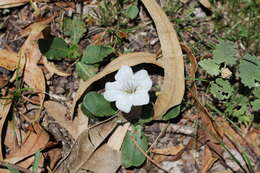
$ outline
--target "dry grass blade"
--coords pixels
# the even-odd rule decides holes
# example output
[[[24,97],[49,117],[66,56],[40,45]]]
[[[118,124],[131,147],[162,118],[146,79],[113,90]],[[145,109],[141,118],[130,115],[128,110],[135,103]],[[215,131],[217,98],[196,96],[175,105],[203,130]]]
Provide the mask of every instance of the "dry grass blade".
[[[153,54],[141,52],[139,53],[131,53],[123,55],[122,55],[114,60],[105,67],[102,71],[86,81],[81,81],[75,98],[73,101],[73,103],[71,109],[70,108],[71,117],[73,117],[75,107],[76,107],[77,102],[88,88],[90,85],[104,77],[109,74],[118,70],[122,65],[126,65],[133,66],[138,64],[147,63],[155,64],[156,65],[162,67],[162,63],[160,61],[156,61],[156,56]]]
[[[30,0],[1,0],[0,3],[0,9],[3,8],[7,8],[20,6],[25,4],[26,3],[30,2]],[[35,1],[40,1],[44,2],[43,1],[47,2],[49,0],[37,0]]]
[[[184,66],[183,57],[179,41],[178,40],[176,32],[173,27],[171,23],[162,9],[156,2],[155,0],[141,0],[149,12],[156,26],[161,45],[163,59],[162,59],[164,71],[164,81],[161,90],[160,94],[157,99],[154,108],[154,119],[159,119],[166,113],[168,109],[181,103],[184,93],[185,88],[184,79]]]

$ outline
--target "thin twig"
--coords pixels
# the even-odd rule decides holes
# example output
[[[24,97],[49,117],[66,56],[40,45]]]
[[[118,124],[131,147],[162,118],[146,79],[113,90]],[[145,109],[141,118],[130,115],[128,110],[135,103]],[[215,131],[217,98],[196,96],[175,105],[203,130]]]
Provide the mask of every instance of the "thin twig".
[[[0,161],[0,165],[7,167],[8,166],[12,167],[16,169],[25,173],[33,173],[33,172],[25,168],[18,166],[14,164],[9,163],[4,161]]]
[[[134,143],[140,152],[142,152],[145,157],[152,163],[157,167],[167,173],[171,173],[169,171],[162,167],[157,163],[149,156],[147,155],[145,151],[141,148],[132,135],[131,137],[130,135],[130,138]]]

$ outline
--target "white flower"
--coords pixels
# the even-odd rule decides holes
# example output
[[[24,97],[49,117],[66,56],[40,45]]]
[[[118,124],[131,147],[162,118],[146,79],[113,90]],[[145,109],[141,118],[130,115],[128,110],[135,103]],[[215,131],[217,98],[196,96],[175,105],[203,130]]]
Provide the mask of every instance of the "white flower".
[[[104,95],[105,99],[112,102],[115,101],[116,103],[116,107],[120,110],[126,113],[130,112],[132,106],[137,106],[144,105],[149,103],[149,96],[148,91],[151,89],[152,85],[152,81],[149,76],[147,71],[145,70],[141,70],[135,73],[133,73],[132,69],[128,66],[122,66],[115,76],[116,81],[112,82],[107,82],[105,85],[105,90]]]

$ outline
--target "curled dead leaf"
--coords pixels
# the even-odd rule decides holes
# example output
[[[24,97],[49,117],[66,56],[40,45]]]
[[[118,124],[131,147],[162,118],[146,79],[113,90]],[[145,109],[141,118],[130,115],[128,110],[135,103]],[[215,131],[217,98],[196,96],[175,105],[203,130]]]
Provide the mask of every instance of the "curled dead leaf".
[[[0,3],[0,9],[3,8],[8,8],[20,6],[25,4],[31,1],[29,0],[1,0]],[[49,0],[37,0],[35,1],[40,1],[45,2],[43,1],[47,2]]]
[[[3,49],[0,49],[0,67],[6,68],[8,70],[12,71],[16,69],[18,64],[18,60],[19,60],[17,53],[15,52]]]
[[[44,55],[43,58],[43,63],[44,65],[51,74],[55,74],[61,76],[69,76],[72,74],[64,72],[58,69],[57,68],[51,61],[50,63]]]

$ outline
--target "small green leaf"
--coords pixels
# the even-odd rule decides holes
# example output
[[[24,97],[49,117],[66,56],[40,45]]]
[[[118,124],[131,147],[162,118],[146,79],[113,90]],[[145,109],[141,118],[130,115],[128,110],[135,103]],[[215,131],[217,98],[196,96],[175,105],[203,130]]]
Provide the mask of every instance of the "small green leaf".
[[[260,99],[258,99],[254,100],[252,103],[251,101],[252,109],[255,111],[259,111],[260,109]]]
[[[84,113],[84,109],[88,110],[90,113],[97,117],[105,117],[114,115],[117,112],[113,107],[110,102],[107,101],[102,94],[97,93],[92,91],[92,92],[87,93],[84,98],[83,101],[82,105],[84,108],[82,109]]]
[[[40,159],[40,155],[41,153],[42,152],[38,151],[35,153],[35,157],[32,169],[33,172],[37,173],[38,171],[39,163]]]
[[[86,26],[82,18],[78,15],[74,15],[73,18],[74,19],[66,18],[65,18],[63,27],[64,33],[65,35],[70,36],[73,44],[77,44],[79,41],[83,36],[86,31]]]
[[[7,164],[6,166],[11,173],[20,173],[20,171],[10,165]]]
[[[221,79],[222,78],[217,78],[215,82],[211,82],[210,85],[210,91],[213,95],[215,97],[220,100],[224,100],[230,98],[230,97],[233,93],[234,89],[233,88],[229,82],[229,81]]]
[[[127,132],[127,133],[123,142],[121,150],[121,164],[126,168],[133,166],[137,167],[144,163],[144,162],[146,159],[146,158],[143,154],[137,147],[135,144],[135,142],[141,147],[144,152],[148,149],[148,141],[146,135],[145,137],[142,130],[142,126],[138,125],[135,127],[132,128],[134,129],[130,132]]]
[[[68,54],[68,46],[64,40],[60,38],[56,37],[55,37],[52,39],[44,40],[42,39],[38,41],[40,52],[48,58],[46,59],[53,60],[60,60],[67,56]]]
[[[199,64],[205,71],[206,69],[206,72],[213,76],[214,76],[218,75],[220,70],[219,69],[219,65],[218,65],[211,59],[205,59],[201,61],[200,60]]]
[[[162,119],[166,121],[170,120],[171,119],[176,118],[180,113],[180,105],[177,106],[170,109],[172,110],[170,110],[164,115]]]
[[[104,58],[108,56],[109,55],[114,52],[114,49],[108,46],[100,45],[90,45],[84,50],[82,60],[85,64],[94,64],[100,62],[102,62]]]
[[[248,54],[244,56],[240,61],[239,69],[241,81],[244,85],[249,87],[250,88],[255,87],[257,81],[260,82],[260,60],[255,57],[256,56],[252,56]]]
[[[251,119],[251,115],[247,115],[247,113],[249,105],[249,99],[247,97],[240,95],[241,96],[236,96],[232,97],[231,101],[226,104],[227,107],[225,111],[229,116],[238,118],[239,121],[242,121]],[[247,118],[245,117],[248,116]]]
[[[78,62],[76,65],[76,71],[79,77],[83,79],[84,80],[86,80],[95,75],[97,71],[97,67],[96,69],[93,65],[87,65],[81,62]]]
[[[80,50],[78,46],[73,44],[74,45],[71,45],[68,49],[68,58],[72,58],[73,59],[77,58],[81,56],[81,54]]]
[[[253,90],[253,93],[256,98],[260,98],[260,87],[256,88]]]
[[[135,19],[137,16],[139,12],[139,10],[137,6],[135,5],[130,6],[127,10],[127,15],[126,13],[127,17],[129,17],[131,19]]]
[[[234,47],[234,43],[229,41],[220,40],[220,43],[216,45],[216,47],[214,51],[213,52],[213,57],[214,61],[218,64],[220,64],[224,62],[228,65],[234,65],[236,62],[235,55],[236,51]]]

